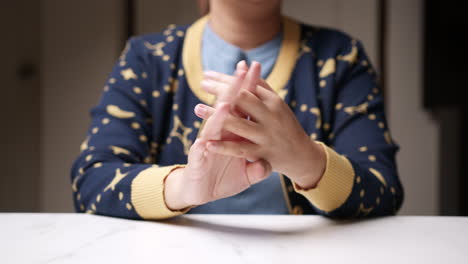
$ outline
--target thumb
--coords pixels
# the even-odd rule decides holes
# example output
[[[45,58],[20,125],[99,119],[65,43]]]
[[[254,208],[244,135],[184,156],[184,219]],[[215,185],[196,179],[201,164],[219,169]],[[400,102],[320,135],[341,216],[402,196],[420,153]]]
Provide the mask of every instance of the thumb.
[[[270,164],[266,161],[262,159],[261,159],[254,162],[248,162],[246,166],[246,172],[248,180],[251,185],[255,184],[265,179],[271,174],[272,170],[272,168]]]

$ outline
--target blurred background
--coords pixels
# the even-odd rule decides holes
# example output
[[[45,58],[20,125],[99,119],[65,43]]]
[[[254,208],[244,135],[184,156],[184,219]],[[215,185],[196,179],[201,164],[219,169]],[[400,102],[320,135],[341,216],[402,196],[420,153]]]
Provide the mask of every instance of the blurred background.
[[[72,212],[72,196],[69,172],[72,162],[77,156],[89,123],[89,110],[97,103],[106,78],[129,36],[160,31],[170,24],[188,24],[200,16],[196,0],[79,0],[16,0],[3,2],[0,11],[1,53],[0,74],[0,112],[2,116],[0,135],[0,211]],[[468,72],[462,38],[468,24],[455,0],[436,1],[410,0],[284,0],[284,14],[307,23],[340,29],[354,36],[363,42],[374,65],[381,75],[391,133],[401,148],[398,157],[399,173],[405,189],[405,200],[400,215],[468,215],[468,198],[463,188],[468,185],[462,174],[466,167],[468,145],[465,138],[467,113],[462,92],[466,85],[463,79]]]

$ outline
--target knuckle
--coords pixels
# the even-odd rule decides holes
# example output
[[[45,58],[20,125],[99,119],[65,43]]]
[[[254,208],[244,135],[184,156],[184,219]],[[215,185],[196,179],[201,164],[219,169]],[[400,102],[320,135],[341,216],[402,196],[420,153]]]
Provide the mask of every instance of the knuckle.
[[[266,104],[267,104],[268,108],[270,108],[272,110],[276,110],[278,106],[278,103],[276,98],[271,98],[273,99],[269,99]]]
[[[244,145],[241,145],[239,148],[243,155],[246,156],[250,155],[251,153],[248,147]]]
[[[281,97],[275,95],[274,97],[273,95],[272,101],[274,106],[278,108],[282,107],[283,101]]]
[[[245,149],[244,153],[246,158],[251,161],[255,161],[259,159],[258,151],[250,146],[249,147]]]
[[[238,95],[237,99],[240,100],[244,100],[248,98],[249,96],[249,92],[246,90],[245,89],[241,89],[238,94]]]

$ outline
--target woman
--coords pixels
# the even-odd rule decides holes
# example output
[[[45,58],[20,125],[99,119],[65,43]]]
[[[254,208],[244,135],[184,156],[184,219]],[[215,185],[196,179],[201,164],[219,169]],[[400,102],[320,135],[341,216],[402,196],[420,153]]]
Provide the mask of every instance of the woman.
[[[385,119],[382,96],[377,87],[376,77],[360,43],[340,32],[303,25],[281,15],[281,0],[256,0],[246,1],[210,1],[210,13],[189,26],[170,26],[163,33],[131,38],[111,75],[100,102],[92,111],[92,126],[71,171],[76,211],[139,219],[165,219],[185,213],[206,213],[319,214],[334,218],[346,218],[394,214],[401,207],[403,192],[396,170],[395,159],[397,147],[390,138]],[[196,116],[206,120],[203,124]]]

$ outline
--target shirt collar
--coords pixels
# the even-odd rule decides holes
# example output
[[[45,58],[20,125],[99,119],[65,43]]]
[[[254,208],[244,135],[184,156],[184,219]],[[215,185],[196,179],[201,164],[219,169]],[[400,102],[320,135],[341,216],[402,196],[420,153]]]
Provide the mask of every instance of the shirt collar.
[[[245,51],[238,47],[229,43],[224,40],[213,31],[209,23],[207,23],[203,35],[203,44],[214,53],[227,59],[237,60],[242,57],[246,58],[248,63],[253,61],[257,61],[263,64],[267,60],[272,58],[276,58],[278,53],[280,49],[283,36],[282,32],[278,33],[273,39],[255,48]]]

